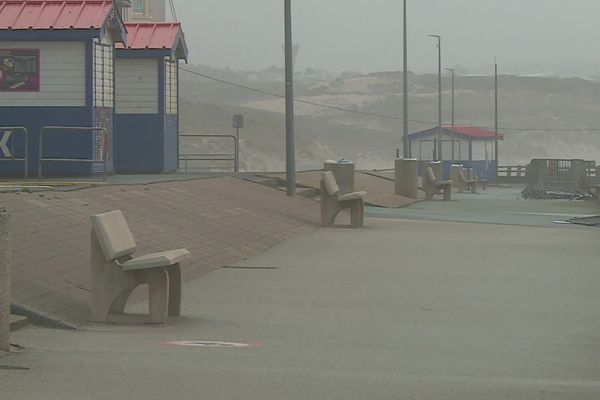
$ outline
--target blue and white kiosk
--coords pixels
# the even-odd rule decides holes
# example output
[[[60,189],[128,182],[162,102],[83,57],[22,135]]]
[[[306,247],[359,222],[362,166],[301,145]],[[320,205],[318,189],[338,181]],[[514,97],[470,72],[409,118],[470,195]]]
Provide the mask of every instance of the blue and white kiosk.
[[[110,0],[33,0],[21,1],[0,1],[0,126],[5,127],[22,127],[15,129],[0,129],[0,160],[26,159],[31,175],[38,174],[39,143],[44,144],[41,158],[49,160],[42,163],[44,175],[79,176],[104,171],[113,172],[114,94],[114,43],[127,41],[126,29],[119,11]],[[0,176],[16,176],[24,173],[24,162],[0,162]],[[25,135],[18,132],[28,132],[28,149],[25,148]],[[61,127],[88,127],[80,130]]]
[[[179,149],[179,60],[187,61],[188,51],[180,23],[176,22],[127,22],[126,27],[128,36],[126,44],[117,44],[115,67],[116,75],[116,172],[123,173],[150,174],[176,171],[178,167]]]

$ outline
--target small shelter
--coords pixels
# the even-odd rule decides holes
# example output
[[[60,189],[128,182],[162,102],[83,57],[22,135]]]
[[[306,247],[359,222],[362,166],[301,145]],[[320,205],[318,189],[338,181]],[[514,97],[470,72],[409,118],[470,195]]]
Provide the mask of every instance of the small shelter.
[[[176,171],[178,166],[179,148],[179,60],[187,60],[188,51],[180,23],[174,22],[151,22],[131,23],[127,22],[126,27],[128,36],[126,44],[116,44],[116,123],[117,127],[116,144],[116,169],[118,173],[159,173]]]
[[[44,174],[65,175],[84,175],[104,170],[104,163],[89,161],[106,159],[106,170],[113,171],[114,79],[114,42],[126,41],[126,30],[118,10],[110,0],[0,0],[0,160],[9,162],[13,158],[27,158],[31,173],[38,172],[39,138],[43,127],[54,126],[44,133],[42,158],[57,159],[43,164]],[[24,163],[6,162],[0,164],[0,175],[14,175],[23,173]],[[17,131],[1,127],[23,127],[28,133],[28,149],[23,135],[18,135]],[[87,127],[91,130],[74,131],[58,128],[65,126]],[[105,128],[106,134],[90,129],[94,127]]]
[[[409,135],[410,156],[421,161],[435,161],[442,160],[445,176],[447,178],[451,164],[461,164],[468,168],[473,168],[480,177],[492,180],[496,178],[497,163],[495,159],[496,155],[496,132],[476,127],[462,126],[451,127],[445,126],[440,129],[436,127]],[[498,134],[498,140],[504,140],[503,134]],[[441,135],[441,143],[438,141]]]

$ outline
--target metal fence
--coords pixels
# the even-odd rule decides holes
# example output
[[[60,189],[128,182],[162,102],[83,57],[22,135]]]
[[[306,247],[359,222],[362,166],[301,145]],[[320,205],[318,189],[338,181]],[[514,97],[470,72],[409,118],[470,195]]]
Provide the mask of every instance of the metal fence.
[[[525,165],[506,165],[498,167],[498,177],[500,181],[515,183],[527,183],[527,174],[530,164]],[[597,182],[600,177],[600,166],[596,166],[596,161],[585,161],[586,176],[592,181]],[[567,170],[571,160],[554,160],[554,163],[549,170],[556,174],[560,172],[564,173]],[[564,164],[565,161],[569,162],[569,164]],[[560,161],[563,161],[562,167]]]
[[[589,181],[586,162],[582,160],[552,159],[534,159],[530,164],[527,171],[527,180],[528,188],[533,190],[554,191],[562,191],[581,192],[588,191],[590,183]]]
[[[202,141],[205,145],[207,141],[216,141],[227,142],[231,141],[233,148],[233,152],[225,152],[219,149],[218,152],[185,152],[186,149],[180,149],[179,162],[179,170],[186,173],[202,171],[226,171],[231,170],[235,172],[239,172],[239,143],[238,138],[234,135],[200,134],[183,134],[178,137],[183,140],[188,139]]]
[[[0,139],[0,149],[3,155],[0,157],[0,161],[7,162],[24,162],[24,176],[25,180],[29,180],[29,132],[27,128],[22,126],[11,126],[9,127],[0,127],[0,131],[2,135]],[[16,145],[14,135],[15,132],[24,134],[24,142],[23,157],[16,157]],[[8,146],[10,140],[10,149]]]
[[[108,153],[107,148],[108,140],[108,133],[105,127],[87,127],[65,126],[45,126],[41,128],[39,136],[38,153],[38,179],[41,180],[43,176],[42,169],[43,163],[48,162],[62,162],[85,163],[93,164],[102,163],[103,167],[102,177],[104,182],[106,179]],[[81,132],[92,133],[92,134],[98,132],[100,135],[100,139],[95,142],[95,146],[92,158],[71,158],[49,157],[44,157],[43,147],[44,145],[44,136],[50,131],[65,131],[71,133],[77,134]]]

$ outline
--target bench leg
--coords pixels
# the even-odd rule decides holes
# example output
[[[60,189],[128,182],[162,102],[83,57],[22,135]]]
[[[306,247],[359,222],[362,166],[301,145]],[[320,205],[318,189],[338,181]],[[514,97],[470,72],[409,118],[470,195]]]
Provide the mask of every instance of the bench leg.
[[[434,192],[434,191],[429,188],[428,187],[425,191],[425,200],[429,201],[433,200]]]
[[[449,186],[443,189],[443,195],[444,201],[450,201],[451,199],[451,187]]]
[[[471,183],[470,188],[471,193],[475,194],[476,192],[477,194],[477,183]]]
[[[351,211],[351,227],[356,228],[364,226],[364,200],[353,200],[350,207]]]
[[[338,201],[331,197],[326,194],[325,195],[321,194],[321,226],[333,226],[335,222],[335,218],[342,209]]]
[[[153,324],[162,324],[166,323],[169,309],[169,275],[165,268],[157,268],[139,272],[141,281],[143,281],[149,285],[149,322]]]
[[[91,322],[104,323],[109,322],[109,317],[110,313],[123,314],[128,297],[138,284],[136,280],[136,275],[132,272],[124,272],[118,267],[111,262],[106,261],[99,243],[92,229],[91,238],[91,283],[92,287],[91,306]]]
[[[169,291],[168,314],[170,316],[180,316],[181,312],[182,281],[182,276],[181,269],[179,265],[175,265],[175,266],[168,268],[169,282]]]

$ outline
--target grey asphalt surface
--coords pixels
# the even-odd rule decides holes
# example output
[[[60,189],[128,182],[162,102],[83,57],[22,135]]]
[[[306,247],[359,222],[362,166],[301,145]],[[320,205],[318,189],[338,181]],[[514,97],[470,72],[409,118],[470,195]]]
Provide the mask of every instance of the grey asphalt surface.
[[[80,331],[60,331],[31,327],[13,334],[13,341],[27,348],[0,360],[0,365],[28,367],[27,371],[0,370],[1,398],[12,399],[307,399],[531,399],[600,399],[600,271],[597,254],[600,229],[564,226],[545,222],[553,216],[537,216],[523,226],[494,224],[474,217],[476,224],[414,220],[368,220],[365,230],[327,228],[289,241],[238,266],[249,269],[221,269],[185,286],[183,318],[173,319],[167,327],[91,325]],[[247,348],[197,348],[172,346],[164,342],[182,340],[230,341],[254,344]],[[444,216],[456,212],[443,207],[460,207],[452,204],[421,203]],[[569,207],[556,206],[554,213],[571,214]]]
[[[600,214],[593,201],[545,200],[522,200],[521,195],[522,187],[517,185],[513,187],[491,187],[486,190],[480,190],[477,194],[465,193],[461,194],[453,193],[453,200],[449,202],[442,201],[437,196],[435,201],[417,203],[405,208],[395,209],[375,208],[371,207],[367,209],[366,216],[373,218],[397,219],[462,222],[527,226],[554,226],[559,222],[574,218]]]

